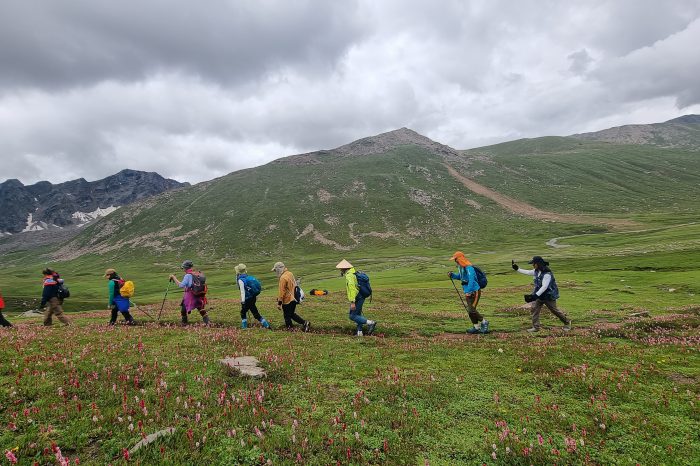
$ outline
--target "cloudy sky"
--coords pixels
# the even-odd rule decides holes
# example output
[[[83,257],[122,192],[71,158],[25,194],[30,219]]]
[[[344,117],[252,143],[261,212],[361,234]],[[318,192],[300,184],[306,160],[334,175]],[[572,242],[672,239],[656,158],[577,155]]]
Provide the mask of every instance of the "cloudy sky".
[[[208,0],[204,3],[169,0],[1,0],[0,11],[0,181],[15,177],[28,184],[45,179],[55,182],[81,177],[94,181],[125,168],[153,171],[183,181],[197,182],[287,155],[338,146],[356,139],[405,126],[459,150],[524,137],[571,134],[630,123],[652,123],[700,111],[700,3],[696,0],[471,1],[355,0]]]

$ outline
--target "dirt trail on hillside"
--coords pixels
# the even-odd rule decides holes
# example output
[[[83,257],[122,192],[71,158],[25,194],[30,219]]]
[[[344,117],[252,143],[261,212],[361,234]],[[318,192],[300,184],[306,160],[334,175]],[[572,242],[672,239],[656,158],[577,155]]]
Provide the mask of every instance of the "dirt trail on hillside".
[[[542,210],[524,202],[508,197],[459,174],[451,165],[444,164],[450,174],[468,189],[477,194],[489,198],[508,210],[516,214],[541,220],[566,223],[597,225],[604,225],[616,227],[626,227],[636,225],[633,221],[618,219],[607,219],[594,217],[587,214],[561,214]]]

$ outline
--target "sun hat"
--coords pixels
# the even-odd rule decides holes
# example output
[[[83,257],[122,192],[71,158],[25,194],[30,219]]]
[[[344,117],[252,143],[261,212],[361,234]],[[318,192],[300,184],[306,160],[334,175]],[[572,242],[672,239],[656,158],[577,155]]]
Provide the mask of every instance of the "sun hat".
[[[347,261],[348,260],[343,259],[341,262],[336,265],[336,268],[339,269],[349,269],[353,267],[352,264]]]
[[[471,265],[471,262],[467,259],[462,251],[456,251],[449,260],[456,260],[459,265],[463,267],[465,267]]]
[[[238,274],[246,273],[247,272],[247,268],[245,264],[241,263],[240,264],[234,267],[235,272]]]
[[[529,262],[528,260],[528,264],[540,264],[546,266],[550,265],[548,264],[550,263],[546,261],[540,256],[533,256],[533,257]]]
[[[274,264],[272,270],[270,271],[279,271],[284,270],[285,266],[286,265],[282,262],[279,262],[279,261]]]
[[[106,270],[104,276],[105,277],[109,277],[114,274],[116,274],[116,270],[111,268],[107,269]]]

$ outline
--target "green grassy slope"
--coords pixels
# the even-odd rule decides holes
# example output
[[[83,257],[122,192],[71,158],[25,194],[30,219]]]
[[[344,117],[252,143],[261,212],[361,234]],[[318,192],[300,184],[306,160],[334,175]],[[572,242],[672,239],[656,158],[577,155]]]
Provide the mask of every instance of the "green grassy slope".
[[[470,176],[476,181],[500,192],[547,210],[565,213],[583,212],[604,214],[613,213],[621,216],[642,217],[651,214],[671,219],[680,216],[697,219],[700,191],[700,153],[696,152],[643,146],[580,141],[570,138],[549,137],[510,142],[462,152],[471,161]]]

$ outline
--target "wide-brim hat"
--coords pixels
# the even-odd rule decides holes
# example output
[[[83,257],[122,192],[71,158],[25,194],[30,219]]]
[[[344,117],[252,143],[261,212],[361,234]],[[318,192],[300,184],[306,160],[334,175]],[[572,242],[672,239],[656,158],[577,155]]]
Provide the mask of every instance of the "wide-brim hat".
[[[548,264],[550,263],[546,261],[540,256],[533,256],[533,257],[529,262],[528,260],[528,264],[540,264],[546,266],[550,265]]]
[[[241,263],[234,267],[235,272],[238,274],[246,273],[247,272],[247,268],[245,264]]]
[[[348,260],[343,259],[341,262],[336,265],[336,268],[339,269],[349,269],[353,267],[352,264],[347,261]]]
[[[471,264],[462,251],[456,251],[449,260],[456,260],[459,265],[463,267],[465,267]]]
[[[285,266],[286,265],[282,262],[276,262],[271,270],[271,271],[284,270]]]
[[[105,271],[104,277],[109,277],[114,274],[116,274],[116,270],[111,268],[107,269]]]

